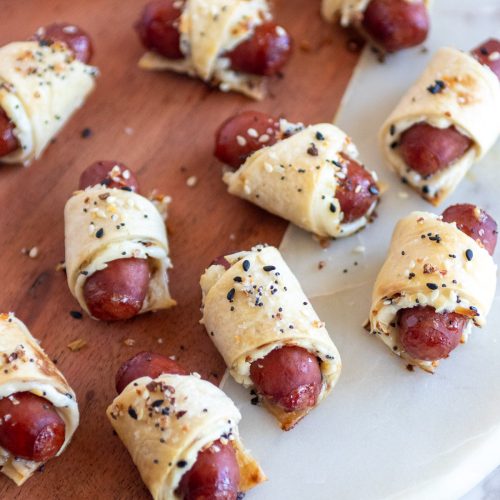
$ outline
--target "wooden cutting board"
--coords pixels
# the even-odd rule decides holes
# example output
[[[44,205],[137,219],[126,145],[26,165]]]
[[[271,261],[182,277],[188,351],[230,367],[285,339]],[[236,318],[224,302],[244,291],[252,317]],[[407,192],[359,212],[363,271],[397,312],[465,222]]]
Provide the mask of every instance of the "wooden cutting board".
[[[256,109],[308,123],[331,120],[359,56],[347,49],[349,35],[324,23],[319,16],[319,1],[285,0],[275,2],[276,19],[290,31],[295,41],[295,53],[282,78],[271,83],[271,97],[258,104],[238,95],[215,92],[198,81],[168,73],[149,73],[136,68],[142,49],[132,28],[143,3],[135,0],[92,0],[80,1],[54,0],[1,0],[2,22],[0,44],[29,37],[38,27],[56,21],[75,22],[91,34],[95,49],[94,63],[102,70],[94,93],[39,160],[29,167],[0,166],[0,311],[13,311],[25,322],[77,392],[82,421],[68,449],[19,489],[9,479],[0,476],[0,498],[50,498],[149,499],[149,495],[127,452],[108,424],[104,411],[115,395],[114,378],[118,365],[142,349],[175,356],[187,368],[218,384],[224,371],[224,364],[199,322],[200,292],[198,280],[205,267],[217,256],[250,247],[261,242],[278,245],[287,226],[284,221],[227,194],[221,179],[221,166],[212,155],[214,131],[225,118],[243,109]],[[173,309],[119,323],[100,323],[89,318],[75,319],[69,313],[80,308],[67,289],[64,272],[55,268],[64,259],[63,206],[77,185],[80,172],[93,161],[105,159],[121,161],[137,172],[144,193],[154,188],[173,197],[168,223],[174,269],[170,272],[171,290],[179,305]],[[71,352],[67,344],[82,338],[88,345],[78,352]],[[34,259],[21,252],[36,246],[40,254]],[[196,175],[197,185],[188,188],[186,180]],[[93,132],[87,139],[81,136],[85,127]]]

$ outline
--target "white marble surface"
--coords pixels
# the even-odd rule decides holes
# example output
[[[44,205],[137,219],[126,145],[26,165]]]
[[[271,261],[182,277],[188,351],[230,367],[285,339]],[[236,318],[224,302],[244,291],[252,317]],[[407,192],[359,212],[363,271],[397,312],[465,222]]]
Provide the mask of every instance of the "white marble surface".
[[[460,500],[496,500],[500,499],[500,467],[496,469],[488,476],[478,485]]]
[[[390,499],[455,500],[466,494],[500,463],[500,331],[494,327],[500,323],[500,298],[497,294],[487,327],[473,332],[468,343],[458,348],[433,376],[419,371],[409,373],[399,358],[391,354],[381,342],[367,334],[361,326],[368,314],[372,284],[385,256],[394,224],[403,215],[414,209],[432,209],[386,169],[376,143],[378,128],[404,91],[422,70],[434,50],[445,44],[465,49],[473,47],[490,35],[500,36],[500,0],[437,0],[434,8],[432,34],[428,43],[429,54],[417,49],[393,56],[385,65],[379,64],[369,52],[365,53],[346,94],[336,122],[355,139],[365,163],[377,170],[388,190],[378,211],[380,217],[363,232],[323,249],[307,234],[291,226],[282,244],[282,251],[327,327],[342,355],[343,373],[331,396],[290,433],[281,433],[272,419],[262,408],[251,406],[249,393],[229,379],[225,389],[241,409],[244,417],[239,429],[271,480],[248,496],[259,499],[370,500]],[[500,175],[500,143],[470,174],[445,205],[465,201],[479,204],[500,220]],[[500,478],[497,474],[484,483],[485,499],[500,498]],[[482,490],[475,489],[465,500],[482,500]],[[318,269],[319,260],[327,263],[322,270]]]

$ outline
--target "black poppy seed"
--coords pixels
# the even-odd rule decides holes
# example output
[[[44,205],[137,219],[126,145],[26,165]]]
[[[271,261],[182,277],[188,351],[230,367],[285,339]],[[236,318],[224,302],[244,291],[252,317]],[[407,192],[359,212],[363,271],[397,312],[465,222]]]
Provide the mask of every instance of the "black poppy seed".
[[[456,255],[454,254],[449,254],[449,257],[452,258],[456,258]]]
[[[422,187],[422,190],[424,194],[429,194],[430,192],[430,190],[428,186],[426,185]]]
[[[430,290],[434,290],[438,289],[438,285],[434,283],[426,283],[426,285]]]
[[[441,92],[446,86],[445,82],[441,80],[435,80],[434,84],[431,85],[427,87],[427,91],[428,91],[432,94],[436,94]]]
[[[235,290],[233,287],[232,290],[231,288],[227,294],[227,299],[231,302],[233,301],[235,294]]]
[[[471,249],[467,249],[465,253],[467,260],[470,261],[473,259],[473,251]]]
[[[70,315],[75,319],[82,319],[83,315],[80,311],[72,310],[71,312],[70,310]]]
[[[334,203],[330,203],[330,204],[329,208],[332,213],[335,213],[336,211],[336,207]]]
[[[233,281],[240,283],[242,282],[242,278],[238,276],[237,276],[233,278]]]
[[[393,123],[390,127],[389,131],[390,133],[390,135],[394,135],[396,131],[396,128],[394,124]]]
[[[97,238],[102,238],[104,234],[104,230],[105,229],[101,228],[95,233]]]
[[[324,136],[321,132],[317,131],[315,135],[316,139],[321,141],[325,140],[325,137]]]
[[[258,405],[259,401],[259,400],[258,396],[252,397],[250,401],[252,405]]]
[[[395,149],[399,145],[397,141],[393,141],[390,145],[391,150],[392,149]]]
[[[250,262],[248,260],[244,260],[242,264],[242,266],[245,272],[247,272],[249,270],[250,266]]]
[[[264,271],[269,272],[273,271],[277,268],[275,266],[271,265],[266,265],[268,266],[264,266],[263,269]]]
[[[170,408],[168,407],[164,407],[166,408],[163,408],[161,412],[162,414],[163,415],[168,416],[170,412]]]
[[[159,460],[158,459],[154,459],[153,462],[154,464],[158,464],[159,462]]]
[[[156,407],[154,408],[161,406],[163,404],[163,400],[161,399],[157,400],[156,400],[152,402],[152,407]]]
[[[90,137],[92,134],[92,130],[90,128],[86,127],[81,132],[81,137],[85,139]]]
[[[136,410],[130,406],[128,409],[128,413],[130,417],[136,420],[138,419],[138,416]]]
[[[402,257],[403,256],[407,255],[406,254],[404,250],[402,251],[401,252]]]
[[[187,466],[187,461],[185,460],[179,460],[176,465],[178,466],[176,467],[183,468]]]
[[[124,186],[120,188],[122,190],[131,192],[132,190],[131,188],[127,186]]]

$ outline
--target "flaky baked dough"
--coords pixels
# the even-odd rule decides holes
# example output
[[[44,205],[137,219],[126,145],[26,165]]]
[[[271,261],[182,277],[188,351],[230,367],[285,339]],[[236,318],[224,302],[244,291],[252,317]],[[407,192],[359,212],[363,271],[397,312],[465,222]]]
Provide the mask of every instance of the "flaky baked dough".
[[[319,318],[305,295],[299,283],[276,248],[268,246],[258,246],[249,251],[224,256],[231,266],[227,271],[220,265],[211,265],[202,276],[200,282],[203,295],[203,314],[202,321],[235,380],[246,387],[251,387],[250,366],[253,361],[263,358],[274,349],[285,346],[300,346],[321,359],[321,369],[323,377],[323,386],[317,401],[318,405],[330,392],[340,376],[341,366],[340,356],[323,323]],[[291,429],[308,411],[287,413],[266,402],[268,408],[280,422],[284,430]]]
[[[404,350],[400,342],[396,322],[397,312],[401,309],[422,306],[431,306],[438,312],[455,312],[470,317],[469,326],[463,339],[464,342],[472,324],[480,327],[484,325],[495,295],[497,267],[489,253],[473,239],[457,228],[456,224],[442,221],[441,217],[427,212],[414,212],[398,222],[394,231],[387,259],[379,273],[374,286],[370,316],[370,324],[371,332],[376,335],[396,354],[427,371],[433,372],[439,362],[412,359]],[[472,250],[472,260],[467,259],[466,250]]]
[[[3,163],[22,163],[27,164],[40,157],[46,147],[77,109],[81,107],[87,96],[94,88],[97,69],[76,60],[64,44],[55,43],[48,47],[36,41],[12,42],[0,48],[0,106],[15,125],[14,132],[22,147],[0,159]]]
[[[149,377],[142,377],[129,384],[107,409],[107,414],[111,424],[128,450],[154,500],[171,500],[179,497],[175,493],[183,475],[190,470],[196,461],[198,453],[219,439],[231,441],[236,451],[241,477],[239,489],[244,492],[266,480],[265,476],[257,463],[245,449],[239,437],[238,424],[241,419],[240,413],[231,400],[216,386],[193,374],[188,376],[182,375],[162,375],[154,380]]]
[[[345,174],[345,170],[342,166],[343,160],[339,153],[343,153],[355,160],[358,156],[358,152],[352,140],[341,130],[332,124],[324,123],[309,126],[267,147],[261,149],[252,154],[238,170],[225,172],[223,179],[228,186],[228,192],[252,202],[270,212],[290,221],[296,225],[321,237],[341,237],[350,235],[364,227],[375,207],[375,202],[365,216],[346,224],[342,223],[343,214],[339,202],[335,197],[338,178]],[[280,126],[286,128],[286,123]]]
[[[169,294],[167,270],[171,267],[167,237],[164,220],[153,203],[144,197],[133,192],[99,185],[82,191],[76,191],[66,204],[64,212],[65,224],[65,246],[67,279],[70,290],[84,310],[90,314],[85,302],[83,290],[86,279],[95,272],[104,269],[110,261],[131,257],[148,259],[150,263],[151,275],[148,292],[140,313],[171,307],[176,304]]]
[[[261,99],[265,96],[264,77],[232,71],[229,66],[230,62],[224,55],[245,39],[251,37],[254,27],[271,18],[266,0],[187,0],[180,20],[181,50],[186,58],[179,60],[172,60],[153,52],[146,52],[139,62],[139,67],[149,70],[169,70],[198,77],[207,82],[217,85],[224,91],[234,90],[255,99]]]
[[[17,392],[29,392],[44,398],[52,403],[65,424],[65,440],[56,456],[61,455],[69,443],[79,423],[79,412],[75,394],[64,377],[40,346],[38,342],[30,333],[26,326],[12,314],[0,314],[0,399],[11,395]],[[14,457],[10,452],[0,447],[0,470],[20,487],[43,463]]]
[[[441,203],[456,187],[473,164],[482,158],[496,141],[500,134],[500,85],[497,77],[488,67],[480,63],[468,53],[452,48],[441,48],[434,56],[416,83],[408,90],[384,124],[380,133],[381,147],[390,166],[411,185],[420,192],[423,198],[435,205]],[[435,127],[446,128],[453,125],[460,132],[474,141],[472,147],[459,159],[446,168],[426,179],[408,167],[400,154],[397,146],[400,135],[413,125],[420,122],[425,122]],[[429,91],[438,81],[444,82],[446,88],[434,94]]]

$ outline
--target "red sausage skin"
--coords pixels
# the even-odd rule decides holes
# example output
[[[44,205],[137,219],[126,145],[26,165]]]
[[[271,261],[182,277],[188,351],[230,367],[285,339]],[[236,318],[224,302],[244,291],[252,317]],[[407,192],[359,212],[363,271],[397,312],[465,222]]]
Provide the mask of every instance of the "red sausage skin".
[[[416,359],[432,361],[444,358],[459,344],[464,330],[469,319],[465,316],[452,312],[438,313],[431,307],[416,307],[414,308],[400,310],[398,314],[398,321],[400,340],[402,345],[406,352]],[[470,204],[457,204],[447,208],[443,214],[443,221],[451,223],[455,222],[458,228],[484,246],[489,253],[493,254],[497,239],[497,225],[493,218],[483,211]]]
[[[86,304],[92,316],[103,321],[127,320],[135,316],[141,311],[148,289],[150,278],[150,272],[148,260],[139,258],[125,258],[108,262],[106,268],[93,274],[86,279],[84,286],[84,296]]]
[[[272,76],[278,74],[282,69],[288,60],[292,49],[292,42],[290,36],[283,28],[272,22],[267,22],[260,25],[256,26],[252,37],[236,46],[231,52],[227,54],[231,62],[231,67],[233,70],[263,76]]]
[[[184,54],[180,51],[180,34],[178,30],[179,19],[183,9],[179,7],[179,2],[175,0],[156,0],[146,4],[140,18],[135,25],[136,30],[143,45],[148,49],[170,59],[180,59],[184,58]]]
[[[496,221],[486,212],[471,204],[457,204],[449,207],[442,213],[443,221],[451,223],[456,222],[458,228],[463,232],[481,244],[492,256],[496,247],[498,231]]]
[[[196,461],[192,468],[184,474],[176,493],[182,500],[198,500],[205,499],[236,500],[240,478],[240,473],[235,451],[230,442],[223,444],[218,439],[209,447],[199,453]],[[178,363],[162,355],[146,352],[141,352],[124,363],[117,372],[116,379],[116,389],[119,394],[128,384],[137,379],[144,376],[155,378],[163,374],[176,374],[185,375],[189,374]]]
[[[347,167],[347,175],[345,179],[338,179],[338,183],[335,195],[339,202],[344,215],[342,223],[348,223],[358,219],[366,214],[368,210],[377,198],[379,193],[376,183],[371,174],[358,163],[345,155],[343,155],[343,162]]]
[[[401,134],[399,144],[400,154],[407,165],[423,177],[430,176],[447,167],[452,163],[464,155],[472,145],[472,140],[462,134],[452,126],[445,129],[436,128],[426,123],[422,122],[414,125]]]
[[[200,500],[204,499],[225,500],[236,500],[238,495],[238,488],[240,480],[240,472],[235,450],[230,442],[224,445],[219,439],[213,443],[210,447],[199,453],[196,461],[192,468],[185,473],[176,492],[183,500]]]
[[[176,362],[164,356],[158,354],[147,352],[141,352],[136,355],[121,365],[116,375],[115,383],[117,393],[120,394],[127,385],[133,381],[141,377],[148,376],[154,379],[163,374],[171,374],[188,375],[188,372]]]
[[[73,52],[75,58],[84,63],[89,63],[93,54],[93,50],[91,38],[87,33],[77,26],[69,23],[54,23],[40,29],[35,36],[35,39],[41,42],[48,42],[52,43],[57,42],[61,42],[67,45],[69,49]]]
[[[257,392],[288,412],[307,409],[314,406],[321,391],[322,383],[321,370],[317,358],[304,349],[296,346],[285,346],[272,351],[263,358],[252,362],[250,369],[250,377],[255,386]]]
[[[8,397],[0,399],[0,445],[14,455],[18,457],[39,462],[43,462],[55,456],[63,445],[65,438],[65,424],[51,403],[45,399],[29,392],[20,392]]]
[[[9,154],[17,150],[20,146],[19,142],[14,133],[15,126],[10,120],[4,110],[0,106],[0,158]]]
[[[236,169],[254,152],[264,147],[276,143],[280,136],[279,123],[277,119],[264,113],[253,111],[245,111],[226,120],[219,128],[216,133],[215,148],[214,155],[222,162]]]
[[[500,80],[500,58],[496,54],[500,53],[500,40],[492,38],[483,43],[478,47],[472,51],[472,55],[477,59],[483,64],[487,65],[496,75]]]
[[[426,39],[429,28],[429,15],[426,7],[422,0],[411,4],[401,0],[371,0],[364,12],[362,22],[362,27],[374,42],[387,52],[394,52],[421,44]]]
[[[409,309],[399,310],[398,321],[400,332],[400,340],[406,352],[416,359],[429,361],[441,359],[447,357],[451,351],[457,347],[460,342],[463,331],[467,324],[469,318],[456,313],[437,313],[433,307],[417,307]]]
[[[107,186],[111,188],[126,189],[139,193],[139,184],[135,175],[127,166],[122,163],[108,160],[96,162],[92,164],[83,171],[80,177],[79,185],[79,189],[83,189],[100,184]]]

